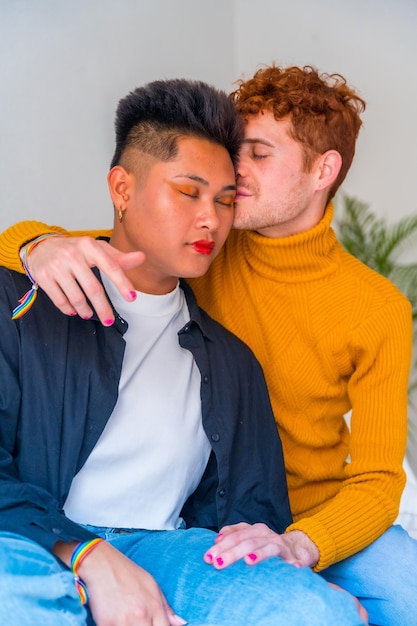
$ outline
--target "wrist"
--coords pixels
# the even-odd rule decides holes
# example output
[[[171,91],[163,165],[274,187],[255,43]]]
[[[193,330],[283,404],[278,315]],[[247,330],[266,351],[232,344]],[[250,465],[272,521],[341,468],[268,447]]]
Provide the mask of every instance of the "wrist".
[[[19,300],[19,304],[12,310],[12,319],[16,320],[23,316],[33,305],[37,296],[38,284],[29,271],[28,262],[28,257],[35,247],[45,239],[50,237],[63,236],[63,235],[56,233],[50,233],[42,235],[31,241],[20,251],[20,255],[23,267],[32,285],[29,291]]]
[[[318,548],[314,542],[301,530],[291,530],[286,533],[286,536],[295,540],[294,542],[297,547],[298,556],[303,565],[312,568],[316,566],[320,558],[320,553]]]
[[[80,597],[81,604],[85,604],[88,600],[88,593],[86,585],[79,575],[79,567],[84,560],[104,539],[98,537],[89,541],[77,544],[71,555],[70,564],[70,568],[74,575],[74,582]]]
[[[34,249],[37,245],[46,239],[52,237],[61,237],[65,235],[58,233],[46,233],[39,236],[34,239],[28,241],[20,248],[19,253],[23,266],[30,279],[32,280],[30,273],[28,269],[28,258],[30,254]]]

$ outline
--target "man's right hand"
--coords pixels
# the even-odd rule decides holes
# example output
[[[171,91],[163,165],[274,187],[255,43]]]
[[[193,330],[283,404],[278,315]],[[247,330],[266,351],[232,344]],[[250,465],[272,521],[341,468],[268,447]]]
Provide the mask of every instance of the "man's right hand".
[[[124,272],[141,264],[144,259],[144,253],[140,252],[122,253],[103,240],[96,240],[90,237],[48,237],[33,248],[27,260],[29,270],[34,279],[63,313],[69,315],[77,314],[87,320],[94,314],[87,301],[89,300],[100,320],[107,327],[115,321],[113,311],[102,286],[90,269],[95,266],[111,280],[124,298],[128,301],[134,300],[136,296],[133,285]]]

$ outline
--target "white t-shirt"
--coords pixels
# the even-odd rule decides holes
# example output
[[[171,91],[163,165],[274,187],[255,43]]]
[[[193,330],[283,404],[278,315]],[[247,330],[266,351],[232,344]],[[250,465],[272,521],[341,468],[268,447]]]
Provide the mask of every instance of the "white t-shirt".
[[[210,454],[211,448],[202,426],[200,391],[201,376],[191,353],[179,346],[177,333],[189,320],[189,313],[184,294],[178,283],[174,291],[165,295],[152,295],[138,292],[135,302],[127,303],[104,275],[103,282],[110,298],[119,314],[129,323],[125,335],[126,347],[119,387],[119,397],[113,412],[100,438],[83,467],[74,478],[64,509],[67,516],[78,523],[120,528],[175,529],[181,524],[180,512],[184,502],[199,484]]]

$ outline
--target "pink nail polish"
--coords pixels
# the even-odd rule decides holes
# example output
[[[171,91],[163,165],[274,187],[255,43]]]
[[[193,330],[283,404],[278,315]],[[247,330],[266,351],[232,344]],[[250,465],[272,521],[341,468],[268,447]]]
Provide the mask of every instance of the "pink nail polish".
[[[129,294],[129,299],[132,301],[136,299],[137,295],[135,291],[130,291]]]
[[[208,559],[211,563],[213,561],[213,557],[211,553],[210,553],[206,554],[207,561]]]
[[[74,317],[75,316],[78,314],[74,311],[70,313],[70,316]]]
[[[91,319],[93,317],[91,315],[83,317],[83,319],[87,321]]]
[[[257,559],[257,555],[255,553],[251,553],[247,555],[250,560],[252,561],[256,561]]]
[[[109,320],[105,320],[104,323],[105,326],[111,326],[114,322],[114,320],[112,319],[107,319]]]
[[[217,564],[220,566],[222,566],[224,563],[224,559],[223,561],[222,557],[218,557],[216,560]]]

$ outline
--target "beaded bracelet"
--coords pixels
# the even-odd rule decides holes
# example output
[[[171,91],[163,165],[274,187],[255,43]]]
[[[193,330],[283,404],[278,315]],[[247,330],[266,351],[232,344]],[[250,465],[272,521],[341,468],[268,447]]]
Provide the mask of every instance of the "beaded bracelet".
[[[58,233],[49,233],[40,236],[30,242],[29,243],[21,254],[21,258],[24,269],[32,285],[31,289],[19,300],[19,305],[12,310],[12,320],[15,320],[23,316],[31,307],[35,301],[37,296],[38,284],[34,279],[31,274],[28,267],[27,260],[30,254],[37,245],[46,238],[50,237],[65,236]]]
[[[70,562],[70,567],[74,575],[74,580],[76,588],[80,597],[81,604],[83,605],[87,603],[88,599],[88,592],[85,584],[78,575],[78,568],[83,560],[96,546],[105,539],[98,537],[94,539],[77,545],[72,554]]]

